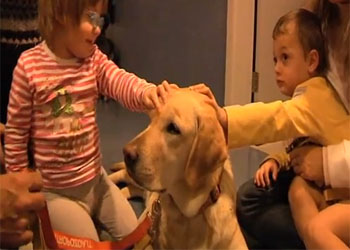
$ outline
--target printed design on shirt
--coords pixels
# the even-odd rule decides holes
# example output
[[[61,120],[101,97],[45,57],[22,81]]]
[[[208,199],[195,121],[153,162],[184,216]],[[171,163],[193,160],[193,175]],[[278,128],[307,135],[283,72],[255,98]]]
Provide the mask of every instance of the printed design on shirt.
[[[54,91],[55,96],[50,103],[51,110],[51,114],[53,118],[53,132],[56,134],[69,134],[73,132],[79,131],[81,127],[80,122],[79,115],[75,111],[73,107],[73,98],[65,87],[59,86]]]
[[[67,92],[65,88],[61,88],[57,90],[56,91],[57,95],[55,99],[53,101],[51,105],[52,109],[52,114],[54,117],[58,117],[63,113],[67,114],[68,115],[72,115],[74,112],[74,110],[72,106],[72,98]],[[60,100],[60,97],[62,97],[62,95],[65,99],[65,104],[64,102],[63,106]]]
[[[76,101],[69,91],[71,89],[60,86],[54,90],[55,97],[51,100],[50,104],[51,114],[52,129],[54,134],[65,135],[57,142],[57,153],[61,156],[65,157],[65,161],[70,161],[72,157],[87,151],[87,146],[92,139],[92,135],[89,133],[82,133],[81,129],[83,128],[84,116],[87,112],[91,112],[91,108],[90,105],[82,103],[73,103]]]
[[[68,157],[74,157],[74,156],[87,151],[86,144],[87,146],[90,140],[91,142],[91,139],[88,133],[84,133],[83,135],[74,135],[68,139],[62,139],[58,142],[57,147],[58,152],[61,156],[65,157],[68,162],[71,159]]]

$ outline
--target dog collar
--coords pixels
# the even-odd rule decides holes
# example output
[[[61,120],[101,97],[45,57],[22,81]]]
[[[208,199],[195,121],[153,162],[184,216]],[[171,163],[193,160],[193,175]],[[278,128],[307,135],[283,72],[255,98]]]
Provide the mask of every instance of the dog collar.
[[[219,184],[213,188],[209,194],[209,196],[205,203],[202,206],[200,210],[200,211],[204,211],[206,209],[210,206],[216,203],[219,198],[219,197],[221,193],[221,189]]]
[[[219,183],[210,191],[209,196],[205,203],[202,206],[200,210],[202,212],[210,206],[216,203],[219,198],[221,194],[221,189],[220,184],[223,173],[223,170],[220,174],[219,181]]]
[[[156,245],[158,241],[159,233],[159,227],[161,215],[161,204],[159,196],[153,203],[151,213],[150,211],[149,216],[151,220],[151,226],[148,231],[148,233],[151,239],[151,243],[154,249],[159,249],[159,246]]]

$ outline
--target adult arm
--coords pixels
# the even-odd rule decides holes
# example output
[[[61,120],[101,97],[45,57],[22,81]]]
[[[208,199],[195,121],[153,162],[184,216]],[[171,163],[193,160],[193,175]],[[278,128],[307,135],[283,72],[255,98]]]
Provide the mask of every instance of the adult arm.
[[[342,143],[335,145],[330,145],[323,148],[323,169],[325,180],[325,185],[330,186],[335,188],[338,187],[345,187],[350,188],[350,141],[345,139]]]

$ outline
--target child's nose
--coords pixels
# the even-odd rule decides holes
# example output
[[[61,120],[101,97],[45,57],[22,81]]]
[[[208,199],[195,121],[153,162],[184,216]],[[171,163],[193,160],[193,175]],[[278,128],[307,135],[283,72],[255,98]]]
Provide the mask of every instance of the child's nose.
[[[274,70],[276,74],[280,73],[280,69],[281,70],[279,62],[276,62],[274,66]]]
[[[96,36],[100,35],[101,31],[101,28],[98,26],[97,26],[93,28],[93,31]]]

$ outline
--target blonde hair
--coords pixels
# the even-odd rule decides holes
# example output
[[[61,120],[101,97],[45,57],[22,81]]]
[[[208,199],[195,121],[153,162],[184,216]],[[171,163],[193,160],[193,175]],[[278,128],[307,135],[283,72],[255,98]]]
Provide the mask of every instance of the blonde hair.
[[[44,40],[50,43],[54,29],[55,23],[61,22],[62,23],[66,23],[70,21],[75,25],[79,25],[83,13],[87,8],[91,6],[96,6],[97,2],[103,1],[103,3],[106,7],[108,0],[39,0],[38,11],[38,17],[39,29],[40,33]]]

